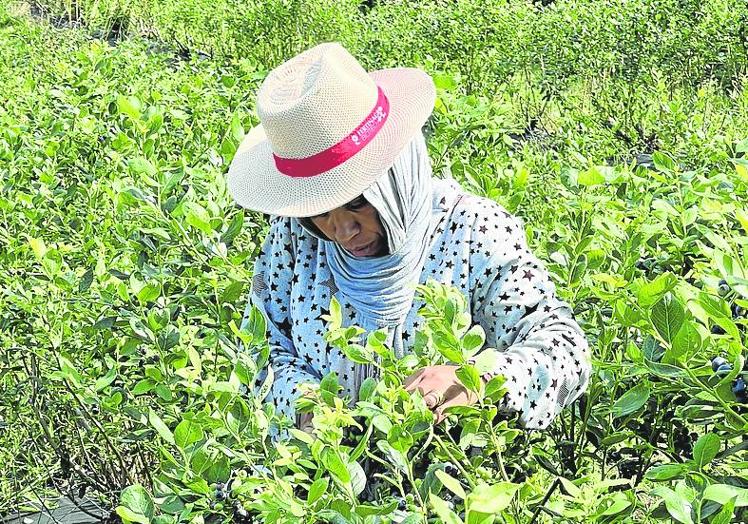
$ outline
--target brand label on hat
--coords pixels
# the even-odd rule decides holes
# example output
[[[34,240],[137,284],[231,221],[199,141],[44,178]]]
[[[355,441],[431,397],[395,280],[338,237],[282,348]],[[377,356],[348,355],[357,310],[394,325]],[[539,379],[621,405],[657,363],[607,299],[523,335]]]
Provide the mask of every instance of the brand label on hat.
[[[373,113],[369,117],[351,136],[351,140],[357,145],[359,145],[366,141],[381,128],[381,123],[387,118],[387,113],[381,105],[376,107]]]
[[[298,159],[291,159],[283,158],[273,155],[277,169],[285,175],[296,178],[315,176],[330,170],[345,162],[365,147],[381,130],[389,116],[389,102],[382,89],[378,86],[378,98],[373,110],[353,132],[345,137],[342,141],[327,149],[310,157]]]

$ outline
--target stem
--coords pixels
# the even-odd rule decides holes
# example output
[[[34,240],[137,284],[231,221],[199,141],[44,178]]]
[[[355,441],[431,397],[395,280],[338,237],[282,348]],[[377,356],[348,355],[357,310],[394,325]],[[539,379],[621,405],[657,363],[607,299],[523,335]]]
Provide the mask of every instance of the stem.
[[[509,482],[510,480],[506,472],[505,467],[503,461],[502,452],[499,446],[498,438],[495,432],[495,428],[491,422],[488,422],[487,425],[489,429],[489,434],[493,445],[496,452],[496,464],[502,476],[503,480]],[[482,407],[485,407],[481,398],[480,402]]]
[[[472,479],[469,473],[465,469],[459,460],[456,459],[442,439],[437,435],[435,433],[434,437],[436,441],[439,445],[442,451],[449,457],[452,462],[460,471],[464,475],[465,479],[472,489],[475,489],[475,484]]]
[[[544,504],[548,501],[550,497],[557,488],[560,483],[558,476],[552,484],[546,493],[544,497],[536,508],[529,523],[530,524],[534,524],[541,510],[545,509]]]
[[[78,396],[76,392],[72,389],[67,379],[62,380],[66,388],[71,394],[78,404],[96,427],[108,446],[114,453],[120,464],[124,478],[129,484],[134,484],[134,482],[119,450],[114,446],[106,432],[99,422],[92,416]]]
[[[413,493],[416,498],[419,505],[425,512],[426,510],[425,504],[415,483],[415,476],[413,470],[413,461],[408,461],[408,480],[413,488]]]

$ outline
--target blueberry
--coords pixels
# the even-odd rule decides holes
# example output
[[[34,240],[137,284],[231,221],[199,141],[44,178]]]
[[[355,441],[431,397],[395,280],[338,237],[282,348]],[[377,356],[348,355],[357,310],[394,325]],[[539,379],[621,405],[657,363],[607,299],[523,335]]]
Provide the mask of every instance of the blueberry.
[[[745,317],[747,312],[747,310],[741,306],[737,304],[733,304],[731,308],[732,309],[732,313],[734,318],[738,318]]]
[[[407,508],[407,504],[405,499],[404,498],[400,498],[398,502],[398,509],[402,511],[403,511]]]
[[[720,335],[721,334],[725,334],[725,331],[721,326],[714,324],[711,329],[711,333],[714,334]]]
[[[716,372],[719,367],[727,363],[726,359],[725,359],[721,357],[716,357],[711,361],[711,366],[714,372]]]
[[[718,292],[720,296],[724,296],[730,291],[730,287],[727,282],[723,279],[719,281],[718,288]]]
[[[744,395],[746,392],[746,384],[742,376],[739,376],[734,382],[732,388],[732,392],[736,395]]]
[[[732,366],[729,364],[721,364],[717,369],[715,373],[719,375],[725,375],[732,371]]]
[[[459,471],[453,464],[449,463],[448,462],[445,466],[444,470],[448,475],[453,476],[453,477],[458,475]]]

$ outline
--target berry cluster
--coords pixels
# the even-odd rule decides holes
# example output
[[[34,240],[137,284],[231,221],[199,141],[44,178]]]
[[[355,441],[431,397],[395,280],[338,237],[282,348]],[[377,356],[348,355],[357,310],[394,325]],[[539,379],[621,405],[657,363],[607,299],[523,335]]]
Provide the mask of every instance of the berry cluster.
[[[731,389],[740,403],[748,403],[748,390],[744,376],[739,376],[733,381]],[[722,376],[729,374],[732,370],[732,365],[727,360],[722,357],[715,357],[710,364],[715,374]]]
[[[693,450],[693,445],[698,437],[698,434],[694,432],[689,432],[687,428],[681,425],[676,428],[674,423],[673,434],[673,449],[683,456],[690,456]]]
[[[214,497],[217,502],[212,503],[211,506],[214,509],[232,508],[232,522],[239,524],[253,524],[258,521],[255,518],[244,506],[240,500],[232,498],[232,492],[231,485],[228,481],[227,483],[217,483],[214,487]]]

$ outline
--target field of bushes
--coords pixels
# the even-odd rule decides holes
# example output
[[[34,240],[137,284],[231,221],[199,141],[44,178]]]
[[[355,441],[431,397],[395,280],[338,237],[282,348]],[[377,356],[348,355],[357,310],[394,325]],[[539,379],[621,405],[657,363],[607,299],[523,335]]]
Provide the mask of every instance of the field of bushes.
[[[748,522],[748,350],[748,3],[744,0],[154,0],[0,0],[0,519],[51,511],[62,496],[102,521],[145,524],[218,523],[565,523]],[[426,129],[435,174],[454,177],[472,192],[495,200],[524,221],[529,246],[543,260],[591,343],[593,372],[589,389],[545,431],[527,431],[495,414],[502,381],[489,384],[478,407],[461,409],[437,426],[419,396],[405,394],[401,382],[416,366],[463,359],[470,352],[469,317],[456,290],[424,287],[424,347],[406,359],[396,360],[375,332],[367,336],[342,324],[331,305],[329,340],[353,359],[378,361],[384,379],[363,384],[360,404],[350,407],[339,399],[336,376],[326,377],[304,407],[314,412],[315,437],[292,429],[287,440],[275,444],[268,434],[290,426],[263,403],[267,382],[248,395],[268,357],[264,319],[255,311],[242,323],[255,258],[269,219],[234,205],[223,178],[240,140],[257,121],[253,95],[269,69],[316,43],[340,40],[368,69],[410,65],[428,70],[438,87],[437,105]],[[456,342],[449,352],[437,332]]]

